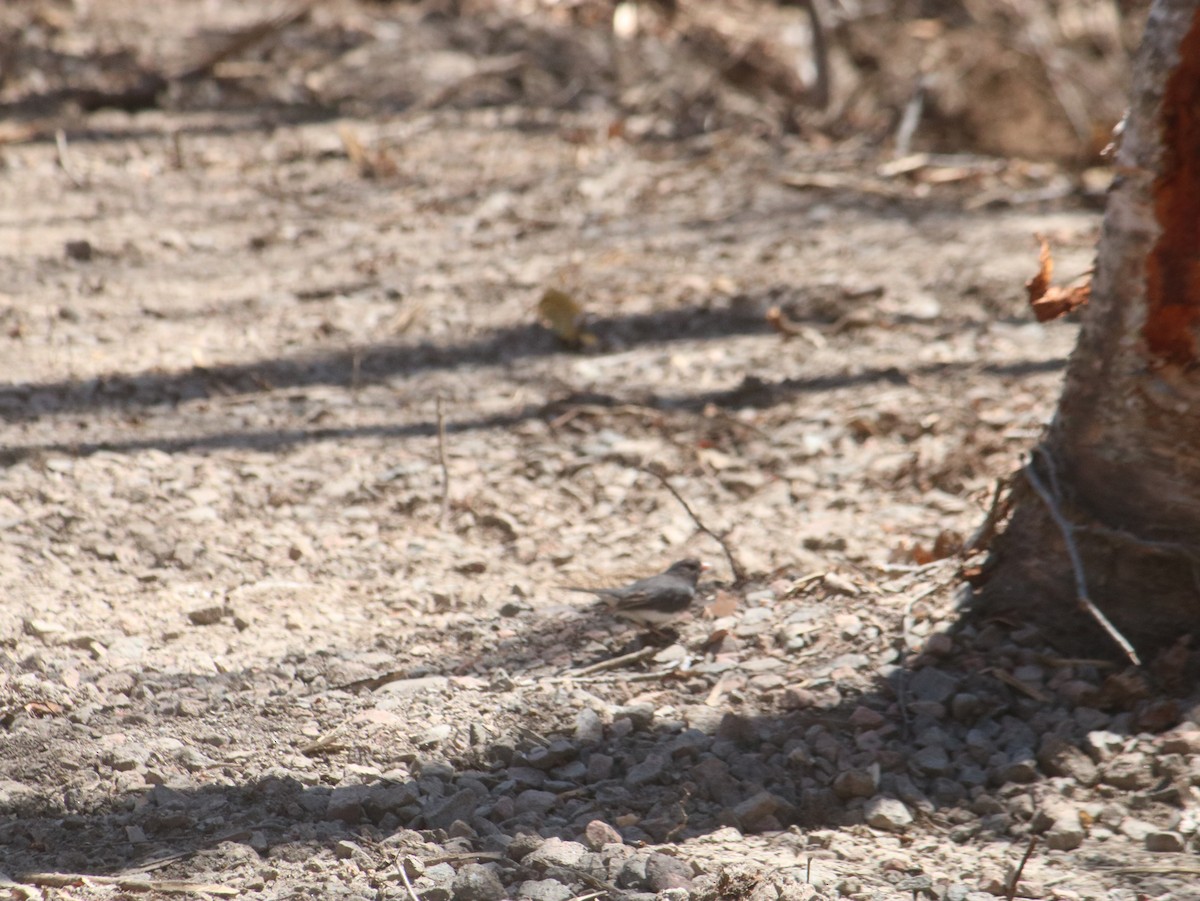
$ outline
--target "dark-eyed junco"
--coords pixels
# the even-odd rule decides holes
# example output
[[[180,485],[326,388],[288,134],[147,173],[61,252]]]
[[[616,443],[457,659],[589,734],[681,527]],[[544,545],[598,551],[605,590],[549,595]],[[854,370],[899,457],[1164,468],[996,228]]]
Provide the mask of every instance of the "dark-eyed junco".
[[[680,617],[695,599],[699,575],[709,567],[695,558],[687,558],[674,563],[662,573],[635,581],[626,586],[617,588],[571,588],[571,590],[593,594],[601,598],[611,613],[642,625],[660,626]]]

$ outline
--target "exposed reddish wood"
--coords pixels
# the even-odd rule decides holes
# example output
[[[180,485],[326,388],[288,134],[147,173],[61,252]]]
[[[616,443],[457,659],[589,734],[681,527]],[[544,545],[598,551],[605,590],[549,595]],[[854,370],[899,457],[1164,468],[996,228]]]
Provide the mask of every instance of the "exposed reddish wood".
[[[1179,47],[1180,61],[1167,80],[1161,111],[1163,160],[1153,188],[1156,217],[1163,231],[1147,260],[1147,317],[1142,331],[1149,352],[1163,362],[1184,366],[1197,362],[1196,327],[1200,320],[1200,154],[1196,153],[1200,143],[1200,12],[1196,12],[1188,32]]]

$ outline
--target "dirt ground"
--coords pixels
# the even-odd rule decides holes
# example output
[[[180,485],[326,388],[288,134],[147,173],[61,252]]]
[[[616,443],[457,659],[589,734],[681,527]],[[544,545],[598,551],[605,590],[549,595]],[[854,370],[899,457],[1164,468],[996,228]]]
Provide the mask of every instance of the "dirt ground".
[[[1025,866],[1019,895],[1052,898],[1200,897],[1187,876],[1199,744],[1182,707],[1168,740],[1079,688],[1102,683],[1106,663],[1058,660],[1017,622],[961,620],[958,545],[982,523],[997,479],[1013,471],[1050,416],[1076,326],[1032,322],[1022,287],[1036,265],[1035,232],[1049,237],[1065,277],[1087,270],[1100,223],[1094,196],[1071,169],[960,155],[888,170],[888,153],[763,126],[767,113],[716,104],[717,128],[664,129],[653,106],[626,116],[588,93],[588,79],[542,84],[512,34],[558,34],[531,14],[468,22],[423,6],[362,4],[324,6],[278,36],[275,53],[223,61],[219,78],[171,85],[169,103],[138,111],[28,105],[33,76],[7,85],[9,142],[0,147],[0,329],[4,468],[0,472],[0,870],[11,898],[116,897],[173,892],[260,897],[410,897],[401,865],[424,901],[662,895],[670,898],[1000,896],[1031,835],[1047,836]],[[23,28],[94,62],[128,45],[179,70],[206,29],[227,34],[264,14],[256,5],[214,4],[25,5]],[[612,621],[567,586],[618,584],[692,554],[714,564],[695,611],[664,638]],[[538,301],[552,287],[583,307],[584,347],[572,346],[541,320]],[[1056,842],[1044,811],[1063,796],[1078,804],[1084,838]],[[1096,777],[1049,762],[1048,731],[1087,749]],[[1023,733],[1039,764],[1027,772],[1007,737]],[[557,106],[512,101],[564,91],[583,97]],[[558,839],[593,856],[550,861]],[[726,552],[697,522],[721,536],[747,579],[736,583]],[[1141,760],[1122,782],[1107,754]],[[767,322],[778,307],[790,336]]]

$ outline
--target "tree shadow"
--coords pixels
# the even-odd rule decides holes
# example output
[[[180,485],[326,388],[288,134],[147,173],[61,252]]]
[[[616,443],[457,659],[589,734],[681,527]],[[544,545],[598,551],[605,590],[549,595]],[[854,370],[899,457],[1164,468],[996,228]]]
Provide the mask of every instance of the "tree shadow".
[[[356,689],[358,708],[394,712],[393,725],[369,737],[305,749],[293,732],[279,736],[279,750],[350,762],[339,778],[335,767],[244,776],[238,754],[224,763],[169,744],[150,754],[154,781],[99,805],[70,788],[63,794],[43,786],[23,794],[7,783],[6,819],[0,823],[0,870],[19,880],[29,873],[155,874],[155,878],[187,878],[205,855],[244,863],[332,854],[339,841],[356,842],[379,869],[403,852],[436,857],[446,848],[500,864],[508,880],[553,878],[632,891],[648,887],[621,867],[633,850],[601,852],[587,826],[597,819],[615,828],[628,848],[683,842],[731,827],[745,834],[791,832],[800,868],[808,831],[870,825],[895,832],[931,828],[953,843],[1012,843],[1054,827],[1041,802],[1059,799],[1066,775],[1076,802],[1125,790],[1144,804],[1185,804],[1170,754],[1151,762],[1134,785],[1116,757],[1138,730],[1137,717],[1053,696],[1068,682],[1103,678],[1093,662],[1070,662],[1072,678],[1037,681],[1029,667],[1051,668],[1036,631],[966,617],[925,643],[940,652],[896,653],[880,647],[824,659],[802,651],[777,654],[792,670],[804,659],[804,677],[794,685],[777,685],[772,709],[754,709],[748,700],[769,670],[749,651],[735,659],[699,649],[688,669],[671,670],[649,660],[593,678],[535,672],[542,654],[566,639],[563,624],[533,617],[513,640],[496,644],[485,660],[445,659],[434,676],[423,662],[409,681]],[[626,687],[674,684],[678,706],[657,709],[643,702],[562,709],[554,732],[538,734],[549,712],[517,717],[500,737],[458,720],[434,738],[426,735],[453,686],[448,677],[468,670],[492,680],[479,699],[502,710],[515,693],[543,681],[584,690],[600,677]],[[183,690],[220,691],[227,711],[257,675],[249,672],[210,677],[140,672],[140,697],[168,704]],[[335,663],[363,652],[361,648],[326,649],[289,661],[307,666],[306,697],[348,697]],[[8,715],[8,732],[43,743],[80,741],[75,729],[28,712]],[[524,854],[537,845],[522,835],[589,843],[596,851],[567,867]],[[95,719],[88,728],[132,729],[148,721],[135,704]],[[816,600],[803,604],[817,618],[833,618],[836,601]],[[584,632],[602,627],[601,613],[585,609],[576,624]],[[119,760],[105,760],[99,767],[125,768]]]

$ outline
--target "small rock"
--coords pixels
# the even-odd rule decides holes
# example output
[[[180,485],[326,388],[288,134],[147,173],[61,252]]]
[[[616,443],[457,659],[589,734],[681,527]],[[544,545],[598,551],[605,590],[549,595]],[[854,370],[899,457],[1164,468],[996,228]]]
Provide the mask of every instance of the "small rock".
[[[952,696],[958,684],[958,679],[934,667],[927,666],[916,672],[910,679],[908,685],[908,689],[918,700],[944,703]]]
[[[887,831],[897,832],[902,831],[914,821],[911,813],[902,801],[892,798],[878,796],[868,801],[864,809],[865,820],[871,827]]]
[[[1101,779],[1104,783],[1123,790],[1135,790],[1149,787],[1155,781],[1149,757],[1141,753],[1131,752],[1117,755],[1103,768]]]
[[[1042,740],[1038,749],[1037,760],[1043,771],[1052,776],[1067,777],[1085,786],[1094,786],[1099,779],[1099,770],[1088,755],[1059,735],[1050,732]]]
[[[1151,823],[1131,817],[1125,817],[1120,820],[1117,828],[1119,832],[1136,841],[1144,841],[1152,833],[1158,831],[1159,827]]]
[[[692,883],[692,869],[686,862],[662,853],[652,853],[646,861],[645,868],[645,888],[656,893],[674,889],[689,889]]]
[[[867,707],[860,705],[851,713],[848,723],[856,728],[867,730],[877,729],[886,721],[884,716],[877,711]]]
[[[1123,746],[1126,739],[1122,736],[1108,730],[1095,730],[1087,733],[1084,742],[1084,748],[1096,763],[1100,763],[1118,753]],[[1086,708],[1077,708],[1075,715],[1078,720],[1080,710]]]
[[[599,851],[607,844],[621,844],[623,840],[619,832],[612,826],[600,820],[591,820],[585,828],[584,839],[587,847],[594,851]]]
[[[468,863],[461,867],[453,881],[451,890],[454,901],[502,901],[507,895],[505,888],[492,867],[474,863]]]
[[[424,812],[426,822],[431,826],[437,828],[448,828],[457,820],[470,821],[476,809],[486,796],[486,792],[475,786],[462,788],[447,799],[435,801],[427,806]]]
[[[631,768],[626,775],[625,783],[628,788],[637,788],[658,781],[670,764],[670,756],[657,752],[652,752],[643,760]]]
[[[523,864],[543,868],[558,866],[571,868],[578,866],[588,852],[585,846],[577,842],[567,841],[557,838],[548,838],[540,843],[537,848],[521,858]]]
[[[577,742],[593,744],[603,740],[603,721],[595,710],[585,707],[578,711],[575,717],[574,737]]]
[[[188,612],[187,617],[193,625],[202,626],[207,626],[214,625],[220,622],[226,612],[226,608],[222,605],[210,605],[194,609]]]
[[[64,627],[57,623],[46,620],[29,618],[22,621],[23,630],[26,634],[44,641],[48,641],[57,636],[63,635],[66,631]]]
[[[1048,848],[1052,850],[1068,851],[1079,847],[1083,842],[1086,834],[1081,822],[1078,809],[1064,801],[1051,799],[1034,815],[1030,828],[1036,833],[1044,833],[1044,839]]]
[[[449,678],[445,676],[432,675],[423,677],[398,680],[386,684],[380,687],[376,693],[382,697],[387,696],[402,698],[408,698],[419,694],[436,691],[441,692],[449,687]]]
[[[597,752],[590,755],[587,762],[586,780],[590,785],[611,778],[615,764],[614,757]]]
[[[944,748],[937,745],[920,748],[910,759],[911,763],[917,772],[927,776],[945,776],[953,772],[954,768]]]
[[[333,847],[333,852],[336,859],[343,860],[353,859],[355,855],[359,853],[361,849],[353,842],[343,840],[335,843]]]
[[[522,832],[515,835],[506,847],[505,852],[508,857],[514,860],[520,861],[529,854],[541,847],[545,841],[541,836],[535,833]]]
[[[1180,852],[1185,849],[1185,839],[1180,833],[1169,831],[1155,831],[1145,836],[1145,847],[1148,852],[1169,853]]]
[[[64,250],[65,256],[69,259],[82,262],[87,262],[93,260],[94,250],[93,245],[86,239],[67,240],[64,244]]]
[[[835,778],[832,784],[833,791],[840,799],[845,800],[858,797],[866,798],[872,796],[878,789],[880,773],[879,765],[875,765],[869,769],[851,769],[840,772]]]
[[[515,812],[519,815],[525,813],[532,813],[542,816],[555,805],[558,799],[556,794],[552,792],[534,789],[528,789],[519,793],[515,800]]]
[[[952,697],[950,705],[951,714],[957,720],[964,722],[974,720],[984,712],[984,703],[978,695],[970,692],[959,692]]]
[[[649,704],[641,703],[629,705],[617,706],[610,711],[614,722],[619,719],[628,719],[632,724],[635,730],[646,730],[652,725],[654,717],[654,707]]]
[[[570,887],[550,878],[541,880],[530,880],[522,883],[517,887],[516,898],[531,901],[566,901],[574,895]]]
[[[331,791],[327,801],[325,815],[327,819],[340,821],[351,825],[355,825],[361,822],[365,816],[364,804],[371,793],[371,785],[352,784],[336,787]]]
[[[780,828],[777,814],[790,808],[788,802],[770,792],[762,791],[736,805],[732,811],[742,829],[747,832],[757,832]]]

